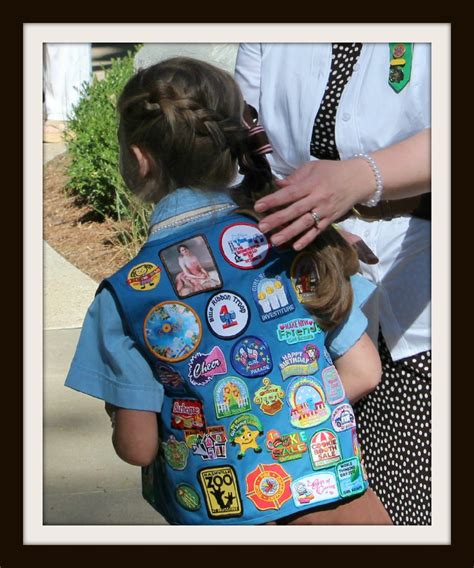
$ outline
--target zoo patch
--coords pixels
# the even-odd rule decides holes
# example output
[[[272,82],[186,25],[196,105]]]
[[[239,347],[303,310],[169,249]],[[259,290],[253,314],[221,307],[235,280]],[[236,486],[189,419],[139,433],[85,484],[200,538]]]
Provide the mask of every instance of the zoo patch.
[[[345,393],[343,385],[337,372],[336,368],[333,365],[322,370],[322,378],[325,391],[327,395],[329,404],[334,405],[339,403],[343,401],[345,397]]]
[[[278,464],[260,464],[251,472],[246,477],[246,495],[253,503],[258,510],[263,510],[280,509],[285,502],[291,499],[291,488],[290,490],[291,476]]]
[[[282,355],[281,357],[279,366],[283,381],[292,376],[301,375],[311,375],[317,372],[318,368],[318,360],[320,353],[319,348],[313,344],[309,343],[300,351],[295,351]]]
[[[280,276],[268,277],[261,273],[253,282],[252,287],[252,295],[259,311],[260,317],[263,322],[283,316],[295,310],[295,307],[283,281]]]
[[[166,362],[177,362],[187,358],[195,351],[201,341],[202,333],[202,327],[197,313],[189,306],[183,303],[166,301],[154,306],[147,315],[144,322],[144,337],[147,347],[157,358]]]
[[[237,456],[238,459],[242,459],[247,451],[251,449],[256,453],[261,453],[262,449],[257,442],[257,437],[263,435],[263,426],[261,422],[256,416],[249,414],[244,414],[233,420],[229,427],[229,436],[232,446],[239,445],[239,452]]]
[[[330,472],[322,472],[300,478],[294,481],[291,485],[291,490],[295,507],[301,507],[329,501],[339,497],[339,492],[334,474]]]
[[[177,429],[189,429],[193,428],[197,429],[201,429],[205,427],[205,421],[202,402],[198,400],[177,399],[173,400],[171,416],[171,427]]]
[[[333,410],[331,418],[332,424],[336,432],[341,432],[348,429],[353,428],[356,426],[355,418],[353,410],[350,404],[345,403],[340,405],[335,409]]]
[[[230,376],[219,381],[215,387],[214,392],[214,400],[216,415],[217,419],[225,418],[246,412],[251,409],[251,403],[248,389],[244,381],[237,377]]]
[[[155,367],[156,372],[159,381],[163,386],[166,391],[171,394],[184,394],[186,391],[184,380],[178,371],[174,369],[170,366],[164,363],[158,362]]]
[[[271,383],[269,378],[263,378],[263,386],[256,390],[254,397],[254,402],[259,405],[262,412],[268,415],[274,415],[282,409],[283,405],[282,399],[286,398],[283,389],[279,386]]]
[[[189,452],[185,442],[179,442],[172,434],[166,442],[162,442],[161,445],[163,449],[166,462],[173,470],[183,470],[186,468]]]
[[[183,483],[176,486],[175,495],[176,499],[180,506],[189,511],[194,512],[198,510],[201,506],[201,501],[199,495],[196,491],[190,484]]]
[[[266,236],[258,229],[257,225],[249,223],[236,223],[225,228],[221,234],[220,239],[220,249],[223,257],[228,263],[237,268],[245,270],[256,268],[263,263],[270,250],[270,244]]]
[[[272,458],[280,462],[285,462],[301,458],[305,452],[307,452],[306,436],[305,432],[295,432],[288,434],[282,435],[276,430],[271,430],[267,433],[266,440],[266,449],[271,452]]]
[[[298,319],[294,319],[283,323],[279,323],[277,327],[277,336],[278,340],[289,344],[293,344],[301,342],[307,342],[313,340],[317,334],[322,332],[321,329],[313,319],[305,318],[300,318]]]
[[[365,488],[365,483],[362,477],[362,472],[359,460],[356,458],[351,458],[353,459],[345,460],[336,466],[336,474],[340,490],[341,497],[347,497],[354,494],[362,492]]]
[[[201,487],[206,500],[206,505],[209,517],[214,518],[218,518],[237,517],[242,515],[242,505],[240,497],[237,477],[233,466],[223,466],[221,467],[207,468],[199,471],[198,478]]]
[[[192,456],[200,456],[205,461],[220,459],[225,459],[227,456],[226,446],[227,438],[224,426],[217,425],[208,427],[204,430],[185,430],[185,442],[187,446],[192,452]]]
[[[319,281],[319,277],[316,265],[310,254],[304,252],[297,255],[294,259],[291,266],[290,273],[291,282],[296,294],[298,301],[303,304],[310,299],[315,297],[317,286]]]
[[[290,421],[293,426],[299,428],[308,428],[316,426],[328,419],[330,415],[330,409],[327,407],[323,390],[313,377],[296,377],[290,384],[287,391],[287,401],[290,408]]]
[[[310,455],[313,469],[317,469],[335,464],[341,460],[341,453],[337,437],[334,433],[328,430],[321,430],[314,434],[310,443]]]
[[[264,341],[257,337],[253,336],[246,336],[235,343],[232,349],[231,360],[232,365],[237,372],[242,375],[249,378],[262,376],[271,372],[273,365],[268,345]]]
[[[207,322],[212,333],[218,337],[225,339],[230,339],[236,337],[245,331],[250,321],[250,314],[248,305],[242,297],[234,293],[227,291],[223,291],[213,295],[209,300],[207,305],[206,312]]]
[[[189,370],[188,375],[189,381],[196,386],[204,386],[210,382],[214,376],[228,373],[227,372],[227,366],[223,352],[219,347],[215,346],[209,353],[202,353],[198,352],[191,357],[188,366]]]
[[[127,278],[127,284],[133,289],[139,291],[146,291],[154,289],[160,281],[161,275],[161,268],[150,262],[143,262],[133,267],[129,272]]]

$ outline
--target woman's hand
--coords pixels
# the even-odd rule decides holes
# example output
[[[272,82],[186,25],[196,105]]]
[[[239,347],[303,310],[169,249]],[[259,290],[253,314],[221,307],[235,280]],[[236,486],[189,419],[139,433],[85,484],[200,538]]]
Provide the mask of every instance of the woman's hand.
[[[300,250],[312,242],[314,238],[336,220],[343,216],[357,203],[369,199],[375,190],[375,179],[370,168],[361,158],[352,160],[336,161],[324,160],[307,162],[287,178],[276,182],[280,189],[256,202],[254,210],[260,214],[270,209],[278,209],[277,211],[261,219],[259,226],[260,230],[265,233],[276,230],[270,239],[274,245],[280,245],[292,239],[298,239],[293,243],[294,250]],[[310,211],[316,211],[320,219],[316,225]]]

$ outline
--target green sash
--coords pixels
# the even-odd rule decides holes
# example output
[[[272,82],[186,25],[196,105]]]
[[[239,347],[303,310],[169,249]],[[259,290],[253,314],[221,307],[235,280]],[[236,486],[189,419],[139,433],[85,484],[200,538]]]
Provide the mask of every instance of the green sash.
[[[389,81],[390,86],[398,93],[404,88],[409,81],[411,76],[413,49],[413,44],[409,43],[390,43],[390,58]]]

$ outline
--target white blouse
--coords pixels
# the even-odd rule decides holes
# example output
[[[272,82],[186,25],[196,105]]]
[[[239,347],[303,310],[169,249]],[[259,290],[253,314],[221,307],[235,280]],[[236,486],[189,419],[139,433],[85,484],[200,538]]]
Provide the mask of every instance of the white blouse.
[[[310,142],[314,120],[320,106],[330,72],[332,50],[330,44],[241,44],[237,58],[235,76],[247,101],[258,110],[260,121],[266,129],[274,150],[269,159],[274,173],[279,177],[285,177],[306,161],[315,160],[310,154]],[[386,343],[395,361],[430,349],[430,306],[431,288],[430,269],[431,223],[408,215],[388,221],[367,221],[351,218],[341,224],[348,230],[360,235],[381,261],[373,266],[362,264],[362,273],[378,285],[377,292],[364,310],[369,318],[369,333],[375,342],[380,324]],[[431,125],[431,50],[429,44],[414,44],[411,79],[401,92],[395,92],[389,84],[390,53],[388,44],[364,44],[353,73],[342,94],[336,116],[336,144],[341,159],[349,159],[356,153],[376,151],[400,141]]]

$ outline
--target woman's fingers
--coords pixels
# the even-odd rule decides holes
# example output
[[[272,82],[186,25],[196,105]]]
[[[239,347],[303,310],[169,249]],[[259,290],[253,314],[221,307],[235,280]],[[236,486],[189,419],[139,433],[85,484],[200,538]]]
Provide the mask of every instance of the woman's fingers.
[[[293,248],[298,251],[301,250],[307,246],[323,231],[327,228],[330,223],[326,219],[321,221],[318,225],[318,227],[314,226],[307,231],[304,235],[293,244]]]
[[[272,236],[271,239],[272,244],[276,245],[280,245],[296,237],[302,233],[315,226],[314,219],[310,213],[306,213],[287,226],[282,230]]]
[[[273,213],[263,218],[259,223],[259,229],[263,232],[268,232],[281,227],[288,225],[289,223],[302,217],[309,211],[312,209],[311,198],[306,198],[297,200],[287,207],[280,209]]]
[[[261,213],[269,209],[277,208],[297,201],[307,196],[309,192],[303,185],[299,184],[300,185],[292,185],[286,186],[279,190],[262,198],[256,202],[254,208],[256,212]]]

